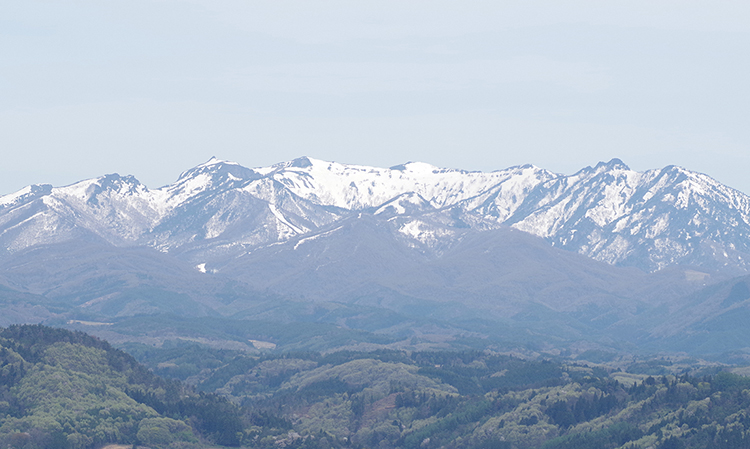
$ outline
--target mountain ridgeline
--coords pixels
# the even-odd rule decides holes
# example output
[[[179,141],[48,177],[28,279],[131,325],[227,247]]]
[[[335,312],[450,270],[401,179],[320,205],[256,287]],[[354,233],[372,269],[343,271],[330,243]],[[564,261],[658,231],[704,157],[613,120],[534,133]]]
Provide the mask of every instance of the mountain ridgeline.
[[[117,342],[193,338],[224,347],[258,349],[249,340],[298,349],[323,349],[327,346],[441,348],[495,347],[523,349],[534,353],[593,345],[619,351],[684,349],[684,335],[701,354],[731,354],[750,345],[733,318],[749,312],[750,296],[743,293],[750,262],[750,198],[704,175],[675,166],[635,173],[617,159],[562,176],[528,164],[488,173],[438,168],[424,163],[408,163],[386,169],[325,162],[305,157],[272,166],[252,169],[215,158],[181,174],[176,182],[158,189],[149,189],[131,176],[108,175],[63,187],[31,186],[0,198],[0,325],[34,321],[80,328]],[[143,329],[144,315],[159,316],[176,327]],[[294,336],[269,323],[307,323]],[[225,320],[218,330],[204,324],[211,319]],[[240,326],[252,320],[256,327]]]
[[[750,198],[706,176],[675,166],[640,173],[631,170],[618,159],[583,169],[572,175],[560,175],[529,165],[486,173],[441,169],[422,163],[410,163],[385,169],[325,162],[305,157],[265,168],[248,169],[237,164],[214,159],[183,173],[175,183],[152,191],[131,176],[108,175],[63,187],[31,186],[0,199],[0,225],[3,246],[9,254],[38,244],[63,242],[89,232],[117,246],[144,245],[180,255],[197,264],[206,263],[207,270],[232,255],[303,236],[325,238],[319,233],[339,221],[360,214],[400,218],[394,231],[420,249],[436,251],[464,235],[460,230],[486,230],[509,226],[543,238],[556,247],[574,251],[600,261],[652,271],[674,265],[694,265],[710,270],[747,270],[750,253]]]

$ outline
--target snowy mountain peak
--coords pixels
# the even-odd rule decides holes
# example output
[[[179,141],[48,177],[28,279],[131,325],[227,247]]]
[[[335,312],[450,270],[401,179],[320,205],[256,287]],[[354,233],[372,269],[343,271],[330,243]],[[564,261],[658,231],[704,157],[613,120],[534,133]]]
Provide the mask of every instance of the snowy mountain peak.
[[[550,244],[613,264],[632,265],[651,271],[682,262],[718,270],[730,266],[740,271],[750,269],[750,197],[705,175],[674,166],[643,172],[633,171],[617,158],[567,176],[553,173],[529,164],[486,173],[442,168],[425,163],[411,162],[388,168],[343,164],[303,157],[255,170],[215,158],[184,172],[174,184],[150,191],[132,176],[108,175],[57,188],[46,185],[28,187],[0,198],[0,241],[9,253],[41,243],[68,239],[87,231],[118,245],[147,244],[165,251],[179,250],[196,256],[196,263],[212,262],[209,258],[277,243],[331,226],[341,219],[354,219],[361,214],[376,220],[394,220],[408,230],[433,237],[420,240],[424,245],[443,245],[459,228],[480,231],[510,226],[546,239]]]
[[[116,190],[122,193],[132,192],[142,185],[138,179],[131,175],[122,176],[116,173],[115,173],[96,178],[95,184],[102,190]]]
[[[509,170],[525,170],[542,171],[546,171],[533,164],[521,164],[523,165],[512,166],[506,169],[502,170],[495,170],[492,172],[497,172]]]
[[[18,191],[4,196],[0,197],[0,208],[10,207],[27,202],[31,200],[45,195],[49,195],[52,191],[52,185],[48,184],[37,184],[25,187]]]
[[[327,165],[337,164],[334,162],[328,162],[321,160],[310,158],[306,156],[301,156],[303,157],[296,158],[290,161],[281,162],[267,167],[263,167],[255,168],[256,171],[265,175],[277,172],[290,170],[293,171],[301,171],[294,169],[311,170],[315,166],[321,167]]]
[[[441,169],[433,165],[427,163],[421,162],[411,162],[411,161],[404,164],[400,164],[389,168],[392,170],[425,174],[432,173],[436,173],[442,171],[457,171],[459,170],[445,169]]]
[[[196,168],[203,167],[207,167],[219,165],[227,165],[240,166],[240,164],[236,162],[225,160],[219,159],[214,156],[212,156],[209,160],[204,163],[198,165]]]
[[[219,164],[224,162],[224,161],[217,158],[215,157],[217,156],[212,156],[209,160],[204,163],[198,165],[197,167],[207,166]]]
[[[122,176],[116,173],[112,173],[96,178],[86,180],[63,187],[53,188],[53,192],[58,195],[68,198],[91,202],[94,205],[98,204],[98,197],[105,195],[132,196],[137,195],[148,194],[148,190],[146,186],[140,183],[134,176],[130,175]]]
[[[313,163],[310,158],[304,156],[291,161],[291,162],[289,166],[291,167],[300,168],[305,168],[312,167]]]
[[[171,209],[188,200],[209,191],[225,191],[230,189],[239,188],[254,180],[260,179],[262,175],[253,170],[242,166],[237,163],[213,158],[207,162],[182,173],[175,183],[159,190],[166,196],[167,208]]]
[[[571,176],[573,178],[578,178],[612,172],[633,171],[623,162],[619,158],[614,158],[606,162],[602,161],[598,163],[593,167],[589,166],[583,168]]]
[[[626,165],[623,161],[618,158],[614,158],[607,162],[599,162],[595,169],[618,170],[631,171],[630,167]]]
[[[213,157],[206,162],[199,165],[180,174],[177,182],[185,178],[190,178],[202,173],[230,172],[231,171],[239,172],[251,170],[246,168],[235,162],[218,159]]]

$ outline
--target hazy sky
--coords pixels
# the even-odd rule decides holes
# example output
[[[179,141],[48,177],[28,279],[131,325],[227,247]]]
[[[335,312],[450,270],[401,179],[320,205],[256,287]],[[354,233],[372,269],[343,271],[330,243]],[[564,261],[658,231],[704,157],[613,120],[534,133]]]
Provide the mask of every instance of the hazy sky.
[[[0,1],[0,195],[33,183],[66,184],[107,173],[132,174],[152,188],[173,182],[180,172],[215,156],[251,167],[267,165],[305,155],[338,162],[383,166],[418,160],[445,167],[490,171],[528,162],[564,174],[617,156],[638,171],[675,164],[708,174],[733,187],[750,194],[750,1],[462,1],[168,0],[46,1]]]

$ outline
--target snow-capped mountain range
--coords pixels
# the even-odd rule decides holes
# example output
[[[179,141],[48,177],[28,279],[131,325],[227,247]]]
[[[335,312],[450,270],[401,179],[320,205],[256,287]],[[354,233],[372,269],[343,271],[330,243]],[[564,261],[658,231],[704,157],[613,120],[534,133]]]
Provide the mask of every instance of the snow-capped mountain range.
[[[439,168],[416,161],[388,168],[339,164],[304,157],[271,166],[251,169],[215,158],[183,173],[174,184],[151,190],[131,176],[108,175],[63,187],[36,184],[0,198],[0,246],[6,255],[39,245],[64,242],[95,235],[116,246],[150,246],[188,261],[201,270],[210,270],[235,257],[283,242],[334,236],[337,222],[367,215],[395,232],[406,246],[437,254],[470,232],[510,227],[541,237],[554,246],[579,253],[599,261],[654,271],[676,264],[739,275],[750,270],[750,197],[707,176],[675,166],[643,172],[632,171],[618,159],[583,169],[572,175],[560,175],[528,164],[488,173]],[[294,249],[303,250],[305,245],[295,244]]]

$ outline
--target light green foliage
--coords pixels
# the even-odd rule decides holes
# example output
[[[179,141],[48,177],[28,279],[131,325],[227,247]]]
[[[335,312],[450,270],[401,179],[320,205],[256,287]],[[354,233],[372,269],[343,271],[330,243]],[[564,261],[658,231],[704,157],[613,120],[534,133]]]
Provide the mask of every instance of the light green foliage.
[[[312,405],[304,415],[300,415],[295,422],[295,428],[304,433],[313,433],[320,429],[324,429],[329,433],[337,437],[345,437],[351,434],[350,424],[353,418],[350,403],[343,399],[342,395],[337,395],[326,400]]]
[[[71,449],[83,449],[88,447],[93,444],[93,438],[83,434],[79,433],[72,433],[67,435],[66,439],[68,444]]]
[[[47,411],[58,408],[73,412],[80,412],[96,408],[115,415],[120,414],[123,409],[139,410],[138,404],[117,388],[120,382],[113,382],[111,378],[97,376],[48,365],[40,364],[33,367],[20,384],[12,389],[18,398],[30,407]],[[145,414],[154,413],[152,409],[144,408],[140,411]]]
[[[0,447],[22,447],[26,449],[92,449],[110,443],[132,444],[141,439],[153,448],[201,447],[192,427],[185,422],[166,417],[176,415],[187,419],[208,438],[222,444],[237,444],[242,433],[239,410],[225,400],[210,394],[200,395],[184,386],[158,378],[139,365],[128,355],[112,348],[106,343],[83,334],[40,326],[16,326],[0,330],[0,441]]]
[[[161,448],[166,447],[172,443],[178,441],[193,442],[198,442],[192,433],[192,429],[184,422],[168,418],[148,418],[140,421],[137,434],[137,441],[141,444],[156,448]]]
[[[336,380],[351,389],[352,393],[346,392],[327,393],[325,400],[314,403],[294,420],[296,429],[309,433],[323,428],[336,437],[351,436],[368,416],[356,412],[358,403],[369,409],[370,415],[379,408],[377,401],[389,396],[393,388],[428,392],[432,394],[456,393],[456,388],[417,374],[418,367],[401,363],[393,363],[364,358],[335,365],[326,365],[312,369],[313,365],[308,361],[290,359],[281,364],[264,362],[255,370],[262,371],[278,372],[282,369],[306,370],[294,375],[286,382],[280,386],[280,390],[313,392],[320,386]],[[381,439],[386,435],[400,435],[400,430],[389,422],[387,426],[380,426],[380,430],[367,435],[378,435]],[[378,421],[390,416],[393,406],[393,396],[389,403],[379,404],[382,409]]]
[[[374,397],[381,398],[389,394],[391,387],[395,385],[401,388],[415,390],[426,390],[432,392],[457,393],[456,388],[449,385],[439,383],[427,377],[416,374],[419,367],[398,363],[387,363],[371,359],[360,359],[334,366],[324,366],[311,371],[295,375],[289,382],[284,384],[281,388],[293,388],[300,389],[325,380],[338,379],[353,387],[362,387]]]
[[[138,403],[126,395],[119,387],[125,383],[122,376],[114,375],[106,364],[96,365],[96,361],[102,362],[104,357],[92,348],[85,348],[74,345],[54,347],[53,357],[44,357],[44,361],[55,365],[41,363],[34,365],[17,385],[11,388],[11,392],[30,412],[25,416],[9,420],[0,427],[0,434],[16,429],[41,429],[50,433],[58,431],[83,435],[72,437],[71,444],[87,447],[92,442],[87,439],[94,438],[98,441],[119,441],[141,419],[158,415],[152,408]],[[77,354],[84,355],[81,366],[84,371],[77,371],[74,361]],[[62,354],[67,350],[71,352],[67,355]],[[96,370],[100,372],[100,376],[95,375]]]
[[[318,364],[312,361],[293,358],[281,358],[283,359],[268,360],[260,363],[245,373],[232,376],[228,382],[222,387],[216,390],[216,392],[228,397],[238,400],[242,397],[261,395],[265,393],[273,390],[279,386],[283,380],[299,372],[314,369]]]
[[[559,435],[560,429],[552,423],[544,413],[546,404],[561,400],[568,400],[579,397],[582,393],[580,385],[573,383],[553,388],[532,389],[500,395],[497,399],[511,403],[519,403],[516,407],[505,413],[489,418],[483,425],[477,426],[472,435],[475,440],[491,438],[500,440],[517,442],[523,446],[533,447],[540,445],[548,439]],[[530,425],[531,420],[535,423]]]
[[[121,373],[114,373],[107,363],[105,351],[101,349],[72,344],[66,342],[54,343],[46,349],[42,358],[43,363],[64,370],[73,371],[77,373],[95,376],[99,378],[104,377],[120,380],[122,384],[126,383]]]

